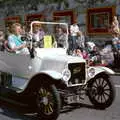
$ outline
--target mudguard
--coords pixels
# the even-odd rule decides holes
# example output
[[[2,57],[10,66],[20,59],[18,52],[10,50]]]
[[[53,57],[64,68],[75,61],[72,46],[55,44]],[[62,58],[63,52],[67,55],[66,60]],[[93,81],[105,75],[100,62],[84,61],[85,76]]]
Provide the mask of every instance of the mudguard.
[[[58,80],[62,79],[62,74],[58,72],[50,70],[44,70],[46,71],[41,71],[40,74],[44,74],[49,76],[54,79]]]
[[[115,74],[115,72],[111,69],[107,67],[100,66],[96,68],[104,71],[107,73],[113,75],[111,74]]]
[[[36,89],[35,85],[36,86],[36,83],[38,83],[37,85],[39,85],[39,83],[37,81],[39,80],[35,78],[39,78],[40,76],[44,77],[43,76],[50,78],[53,78],[51,80],[53,79],[54,80],[50,82],[53,82],[54,84],[58,84],[56,83],[61,84],[62,80],[61,82],[62,76],[62,74],[58,72],[50,70],[44,70],[46,71],[42,71],[39,73],[34,75],[30,80],[26,82],[25,86],[23,86],[22,91],[18,92],[21,93],[21,92],[25,93],[30,92],[28,91],[32,88],[33,91],[35,91],[33,89]]]
[[[92,67],[94,70],[95,71],[93,76],[91,78],[88,74],[87,76],[87,80],[89,80],[93,78],[97,75],[104,72],[105,73],[109,75],[114,75],[116,73],[114,71],[107,67],[99,66],[92,66],[88,68],[88,72]]]

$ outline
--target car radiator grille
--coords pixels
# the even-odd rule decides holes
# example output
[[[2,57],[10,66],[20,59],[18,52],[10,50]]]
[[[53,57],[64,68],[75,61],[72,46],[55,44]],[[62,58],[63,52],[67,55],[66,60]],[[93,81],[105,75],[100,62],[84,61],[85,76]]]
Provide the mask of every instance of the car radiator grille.
[[[72,85],[75,84],[73,85],[78,84],[83,84],[85,82],[86,76],[85,67],[85,63],[70,63],[68,66],[68,67],[71,72],[71,77],[69,81],[68,82],[69,85]]]

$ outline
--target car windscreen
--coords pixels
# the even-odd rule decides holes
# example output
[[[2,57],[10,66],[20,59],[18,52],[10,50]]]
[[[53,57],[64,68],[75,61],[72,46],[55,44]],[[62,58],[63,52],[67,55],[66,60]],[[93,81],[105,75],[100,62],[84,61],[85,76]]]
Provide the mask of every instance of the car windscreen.
[[[31,25],[32,29],[31,27],[32,37],[33,41],[36,42],[37,46],[41,48],[67,48],[68,44],[68,28],[67,24],[63,23],[47,22],[35,22]]]

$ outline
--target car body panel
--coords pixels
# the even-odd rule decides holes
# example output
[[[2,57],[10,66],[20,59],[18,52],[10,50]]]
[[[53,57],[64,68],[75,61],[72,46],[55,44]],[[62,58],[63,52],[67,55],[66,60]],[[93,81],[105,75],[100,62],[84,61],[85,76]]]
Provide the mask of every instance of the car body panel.
[[[66,54],[65,49],[58,49],[54,48],[48,49],[44,49],[36,48],[35,51],[35,56],[34,58],[30,58],[30,55],[12,54],[8,53],[0,52],[0,71],[3,72],[10,74],[12,76],[12,80],[13,86],[24,89],[27,85],[33,76],[37,75],[38,74],[43,74],[43,73],[50,76],[52,78],[58,80],[56,79],[61,79],[62,81],[62,73],[65,68],[68,67],[68,64],[81,63],[85,63],[86,61],[80,57],[70,56]],[[94,66],[96,67],[89,67],[89,69],[92,68],[96,69],[95,70],[95,74],[93,77],[89,77],[86,73],[85,81],[79,84],[74,84],[73,86],[81,85],[86,84],[86,82],[98,74],[102,72],[105,72],[110,74],[114,74],[114,73],[111,69],[104,67],[98,66]],[[67,83],[66,82],[67,86],[72,86]],[[15,82],[15,78],[20,78],[18,79],[20,80],[16,79],[16,81]],[[48,53],[49,50],[49,55]]]
[[[88,76],[90,75],[87,75],[87,81],[91,80],[93,78],[99,74],[104,72],[105,73],[109,75],[114,75],[116,73],[114,71],[109,68],[101,66],[91,66],[88,68],[88,72],[90,68],[91,70],[93,68],[95,72],[93,76],[91,77]]]

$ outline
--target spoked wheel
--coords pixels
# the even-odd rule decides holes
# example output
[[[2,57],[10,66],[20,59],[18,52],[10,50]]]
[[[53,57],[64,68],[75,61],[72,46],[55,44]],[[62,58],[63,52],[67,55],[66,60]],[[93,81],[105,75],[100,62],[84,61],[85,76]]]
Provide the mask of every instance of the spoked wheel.
[[[115,91],[114,86],[112,82],[108,77],[103,75],[100,75],[98,76],[91,81],[90,82],[88,86],[88,96],[92,104],[94,104],[96,107],[104,109],[110,106],[112,103],[115,97]]]
[[[38,90],[37,100],[38,114],[38,118],[42,120],[56,120],[59,114],[60,108],[60,98],[56,88],[54,85],[49,85],[51,86],[44,86],[40,87],[39,92]]]

